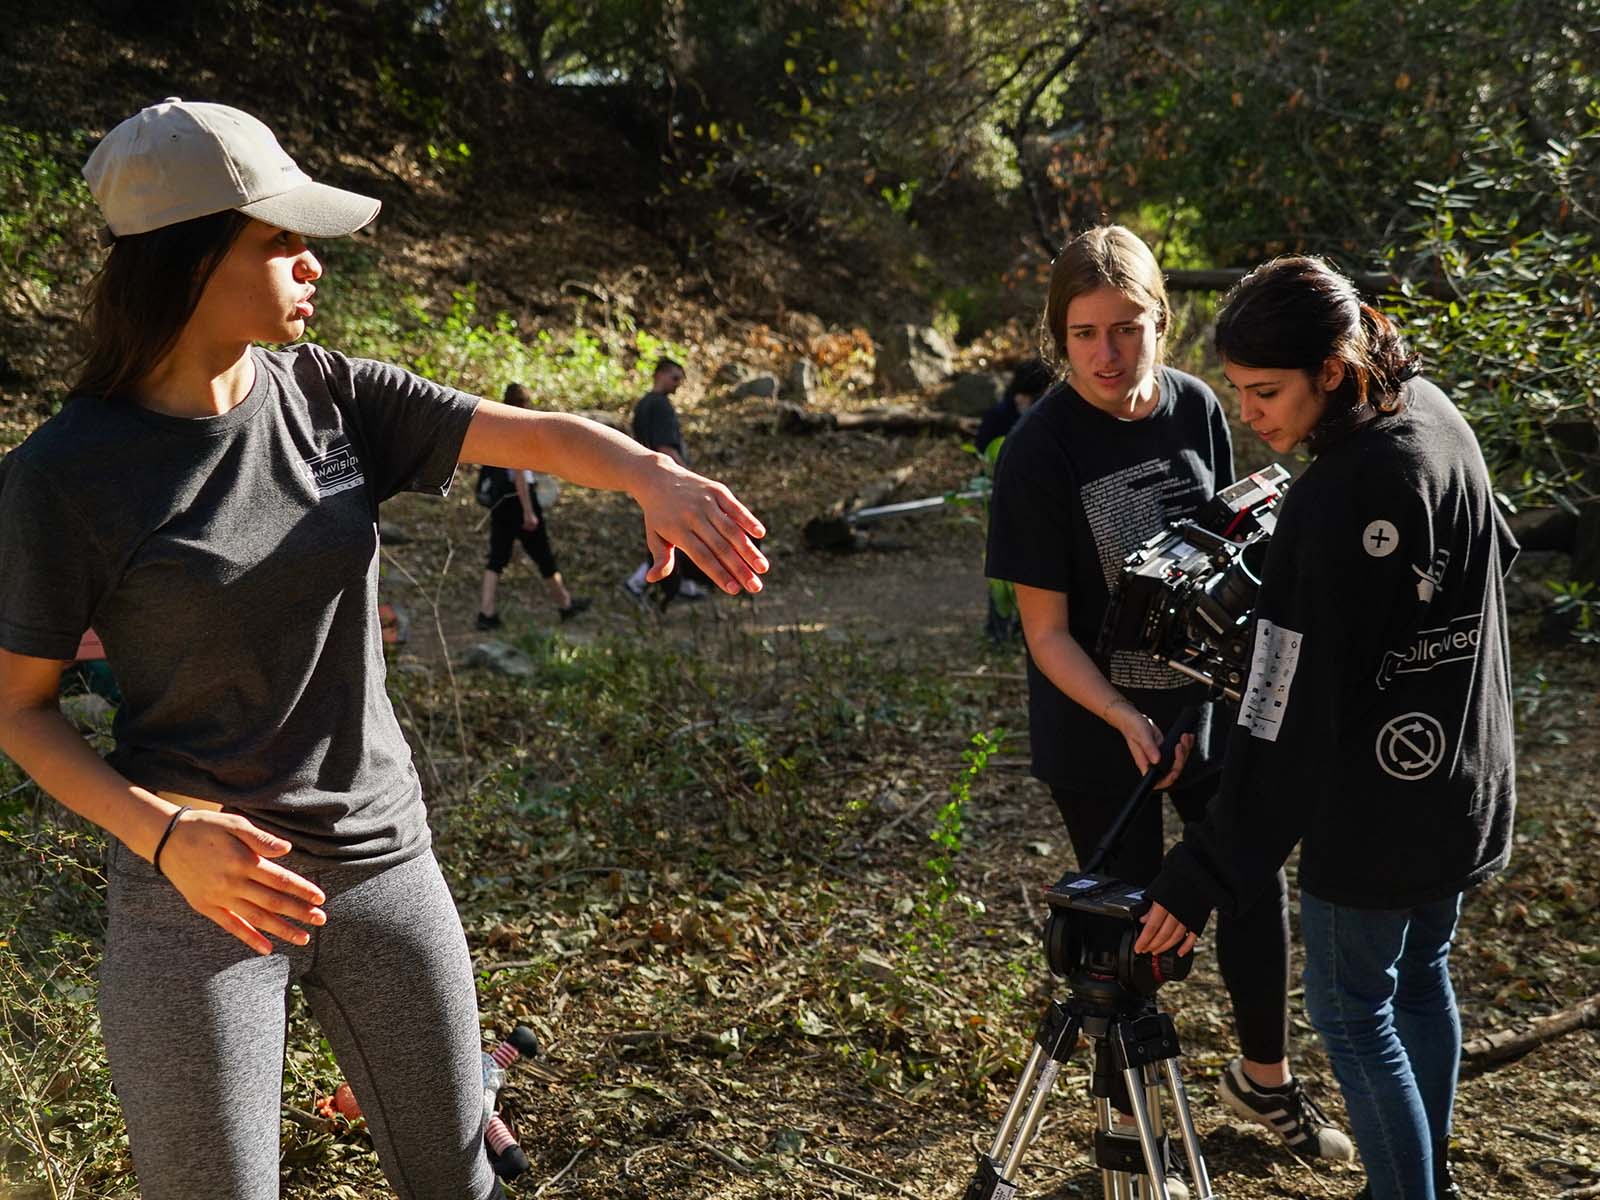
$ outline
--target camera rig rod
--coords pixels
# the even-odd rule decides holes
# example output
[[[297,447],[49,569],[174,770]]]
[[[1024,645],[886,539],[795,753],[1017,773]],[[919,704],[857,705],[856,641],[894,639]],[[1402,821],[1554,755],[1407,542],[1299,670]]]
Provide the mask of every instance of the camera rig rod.
[[[1160,749],[1159,761],[1147,770],[1127,802],[1089,860],[1082,868],[1083,874],[1093,874],[1099,870],[1120,840],[1126,828],[1153,791],[1158,780],[1170,771],[1177,748],[1183,736],[1194,731],[1198,725],[1200,709],[1196,704],[1184,708],[1166,734]]]

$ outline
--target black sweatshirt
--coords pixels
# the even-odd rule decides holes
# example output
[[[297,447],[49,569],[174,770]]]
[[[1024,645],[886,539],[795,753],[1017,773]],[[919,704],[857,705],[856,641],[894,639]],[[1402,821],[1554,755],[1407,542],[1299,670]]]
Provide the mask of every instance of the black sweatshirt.
[[[1494,503],[1484,459],[1466,422],[1436,386],[1413,379],[1400,411],[1377,419],[1324,450],[1285,497],[1266,563],[1246,694],[1227,746],[1221,790],[1204,820],[1190,825],[1147,893],[1192,930],[1200,930],[1212,908],[1241,909],[1260,893],[1298,841],[1302,844],[1300,884],[1328,903],[1368,909],[1403,908],[1447,897],[1494,874],[1509,858],[1514,801],[1513,725],[1502,579],[1518,548]]]

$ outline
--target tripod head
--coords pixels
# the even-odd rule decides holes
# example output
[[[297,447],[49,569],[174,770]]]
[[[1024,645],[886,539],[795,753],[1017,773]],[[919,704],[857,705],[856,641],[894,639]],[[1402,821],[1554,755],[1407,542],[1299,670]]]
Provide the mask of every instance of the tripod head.
[[[1070,981],[1073,995],[1112,1016],[1138,1006],[1167,982],[1185,979],[1193,965],[1192,953],[1135,953],[1133,947],[1141,930],[1140,919],[1149,907],[1142,885],[1131,884],[1098,872],[1160,780],[1170,771],[1175,751],[1183,735],[1193,731],[1199,720],[1199,706],[1186,707],[1165,735],[1159,761],[1148,769],[1082,871],[1067,872],[1043,894],[1051,910],[1043,932],[1044,949],[1051,972]]]

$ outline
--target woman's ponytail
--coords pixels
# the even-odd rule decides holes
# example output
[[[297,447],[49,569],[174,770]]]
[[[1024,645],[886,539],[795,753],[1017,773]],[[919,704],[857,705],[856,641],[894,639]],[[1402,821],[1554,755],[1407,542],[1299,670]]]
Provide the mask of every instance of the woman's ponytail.
[[[1389,412],[1400,407],[1402,384],[1420,373],[1419,358],[1407,346],[1398,329],[1388,317],[1373,306],[1363,303],[1360,307],[1360,317],[1365,349],[1365,366],[1371,378],[1367,392],[1369,402],[1380,411]]]

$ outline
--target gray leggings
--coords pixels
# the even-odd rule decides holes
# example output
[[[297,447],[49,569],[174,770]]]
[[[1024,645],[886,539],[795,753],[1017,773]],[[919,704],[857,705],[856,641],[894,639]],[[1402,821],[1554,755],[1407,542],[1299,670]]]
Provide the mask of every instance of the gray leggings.
[[[275,953],[262,958],[198,913],[150,865],[113,840],[108,858],[108,932],[101,972],[100,1009],[105,1042],[144,1200],[276,1200],[279,1195],[279,1129],[288,986],[298,982],[363,1110],[386,1178],[402,1200],[480,1200],[502,1194],[489,1168],[483,1140],[480,1030],[470,961],[459,917],[431,852],[383,869],[292,853],[277,861],[323,888],[328,919],[303,948],[274,941]]]

